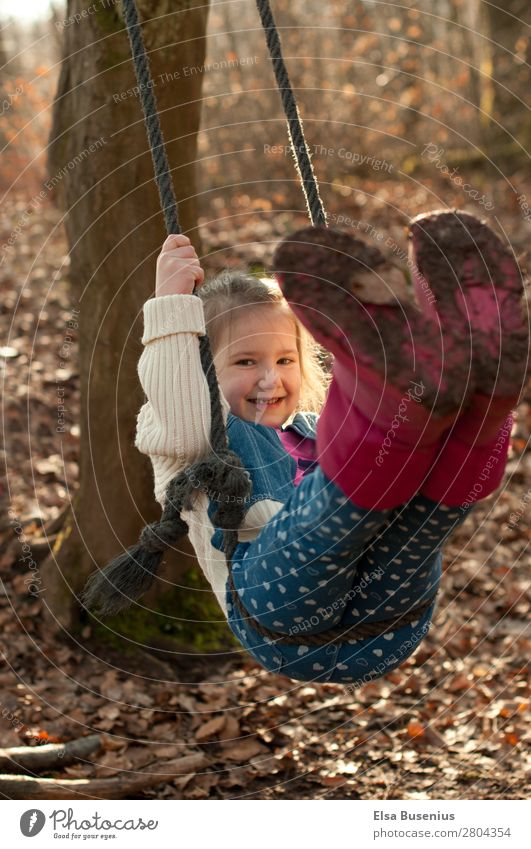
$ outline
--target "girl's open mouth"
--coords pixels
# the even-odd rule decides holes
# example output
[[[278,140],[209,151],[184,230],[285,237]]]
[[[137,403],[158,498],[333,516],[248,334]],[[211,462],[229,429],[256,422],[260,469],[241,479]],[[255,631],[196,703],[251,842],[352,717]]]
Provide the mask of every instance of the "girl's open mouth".
[[[282,398],[277,398],[268,400],[256,399],[248,399],[249,402],[254,404],[258,407],[276,407],[283,400],[283,396]]]

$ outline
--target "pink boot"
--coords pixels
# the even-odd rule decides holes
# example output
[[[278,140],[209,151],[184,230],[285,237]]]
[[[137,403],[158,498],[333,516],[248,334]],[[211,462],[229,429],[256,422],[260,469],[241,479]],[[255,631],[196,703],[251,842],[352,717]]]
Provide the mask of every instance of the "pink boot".
[[[335,355],[334,378],[318,424],[317,449],[321,468],[355,503],[370,510],[395,507],[407,501],[417,492],[437,453],[441,436],[456,418],[463,402],[473,390],[457,337],[445,336],[442,350],[439,328],[408,304],[390,296],[387,304],[362,303],[356,295],[360,278],[372,273],[385,281],[389,268],[380,252],[341,232],[322,228],[306,228],[280,243],[274,258],[275,275],[292,309],[318,342]]]
[[[517,403],[529,369],[529,331],[523,308],[523,288],[519,269],[511,253],[485,224],[470,214],[458,211],[436,211],[416,217],[410,225],[411,243],[410,255],[414,268],[414,278],[418,298],[426,317],[439,319],[444,331],[449,329],[470,342],[476,392],[452,429],[430,475],[422,489],[422,494],[451,506],[470,504],[491,494],[499,485],[503,476],[510,439],[512,420],[510,412]]]
[[[497,427],[496,433],[486,441],[471,442],[471,434],[475,426],[481,429],[481,413],[475,414],[469,409],[457,422],[450,432],[440,453],[437,457],[430,473],[420,490],[421,494],[436,502],[451,506],[467,507],[486,497],[496,490],[503,479],[510,442],[510,436],[513,422],[512,415],[506,413],[502,425]],[[476,403],[480,396],[475,396]],[[499,418],[495,422],[499,426]]]
[[[512,254],[485,222],[466,212],[441,210],[417,216],[410,224],[410,257],[414,270],[413,277],[418,299],[427,319],[440,322],[444,334],[451,333],[470,345],[477,392],[485,396],[507,399],[507,412],[516,406],[529,370],[529,323],[524,309],[522,275]],[[490,413],[499,418],[500,406],[496,405]]]
[[[412,383],[407,392],[402,394],[382,382],[371,397],[366,383],[361,383],[362,392],[345,390],[353,378],[337,359],[333,367],[333,380],[328,391],[327,400],[317,423],[317,459],[325,475],[337,485],[353,503],[366,509],[382,510],[396,507],[409,501],[425,481],[440,448],[439,439],[453,422],[457,413],[451,413],[436,420],[421,403],[422,384]]]

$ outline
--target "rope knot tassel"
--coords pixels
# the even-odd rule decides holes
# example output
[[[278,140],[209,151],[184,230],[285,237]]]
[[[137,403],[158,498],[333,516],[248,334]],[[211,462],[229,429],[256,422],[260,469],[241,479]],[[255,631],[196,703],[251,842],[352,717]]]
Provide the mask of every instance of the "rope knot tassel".
[[[240,526],[249,503],[252,489],[250,474],[245,468],[239,456],[226,447],[197,462],[186,470],[185,474],[188,479],[190,487],[206,494],[210,502],[217,505],[212,520],[214,526],[223,530],[235,530]]]

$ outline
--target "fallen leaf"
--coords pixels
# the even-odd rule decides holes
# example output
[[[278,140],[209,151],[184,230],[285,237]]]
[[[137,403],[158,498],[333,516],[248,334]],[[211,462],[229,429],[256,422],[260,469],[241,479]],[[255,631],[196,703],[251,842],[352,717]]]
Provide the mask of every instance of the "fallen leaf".
[[[203,742],[210,739],[223,729],[225,725],[226,719],[225,715],[224,714],[213,718],[201,726],[195,733],[196,742]]]
[[[467,689],[472,685],[468,678],[465,674],[458,674],[448,683],[447,690],[450,692],[459,692]]]
[[[268,749],[257,741],[252,739],[245,739],[236,743],[230,744],[225,744],[223,748],[223,757],[235,762],[242,763],[247,761],[259,754],[264,754],[269,753]]]
[[[226,714],[225,724],[218,736],[220,741],[235,740],[240,736],[240,728],[238,720],[231,714]]]
[[[408,736],[411,738],[415,738],[423,736],[425,732],[425,728],[422,724],[415,720],[411,720],[408,724],[407,729]]]

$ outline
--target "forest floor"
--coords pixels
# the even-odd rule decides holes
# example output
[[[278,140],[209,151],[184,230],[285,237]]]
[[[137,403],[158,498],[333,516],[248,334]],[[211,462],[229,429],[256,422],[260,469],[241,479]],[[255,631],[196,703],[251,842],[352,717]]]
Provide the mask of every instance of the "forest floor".
[[[148,772],[160,774],[160,781],[130,794],[126,798],[224,799],[519,799],[529,797],[530,689],[528,663],[531,645],[529,623],[529,520],[531,500],[531,395],[521,404],[507,476],[498,493],[481,504],[447,544],[444,576],[433,627],[416,653],[399,669],[351,694],[339,685],[304,684],[262,671],[245,653],[236,660],[216,656],[168,662],[145,650],[124,654],[94,639],[89,626],[78,638],[59,639],[45,623],[41,593],[28,591],[38,576],[24,566],[21,527],[34,555],[43,558],[42,527],[58,516],[78,486],[79,428],[79,388],[76,338],[69,295],[67,247],[58,212],[44,202],[27,217],[32,198],[21,195],[6,200],[0,214],[0,236],[3,243],[18,229],[15,245],[0,268],[0,318],[4,348],[0,360],[4,381],[3,428],[6,477],[0,488],[2,511],[0,521],[0,645],[4,661],[0,671],[0,742],[5,747],[70,741],[93,733],[101,734],[101,749],[93,755],[42,773],[40,777],[117,781]],[[232,257],[261,262],[265,255],[259,241],[278,238],[289,215],[270,219],[257,207],[252,217],[232,221],[237,234],[222,225],[203,227],[204,244],[211,252],[256,239],[255,245]],[[505,225],[515,244],[525,247],[525,236],[515,210],[505,210]],[[417,209],[435,205],[426,190],[425,197],[396,200]],[[66,432],[57,434],[57,406],[61,401],[68,411]],[[179,775],[178,758],[195,754],[195,765]],[[385,221],[386,227],[403,239],[398,221]],[[85,795],[106,798],[105,791],[85,791]],[[364,218],[379,214],[377,209],[364,209]]]

